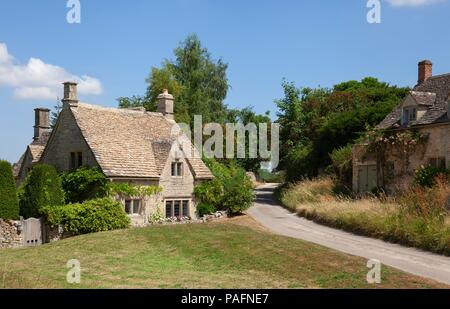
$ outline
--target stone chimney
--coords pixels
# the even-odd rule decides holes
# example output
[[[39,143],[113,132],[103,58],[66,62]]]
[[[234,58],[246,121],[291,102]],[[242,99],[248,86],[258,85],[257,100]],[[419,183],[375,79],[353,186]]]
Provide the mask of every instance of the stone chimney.
[[[425,60],[418,63],[418,84],[421,84],[427,80],[431,77],[432,77],[432,69],[433,65],[431,61],[427,60]]]
[[[35,111],[35,118],[34,135],[33,140],[35,141],[39,141],[42,136],[44,132],[46,132],[50,131],[50,123],[49,118],[50,110],[45,108],[37,108],[33,111]]]
[[[169,93],[167,89],[164,89],[162,94],[158,95],[157,100],[157,111],[163,114],[166,118],[174,120],[174,97],[170,94]]]
[[[64,98],[62,99],[63,105],[67,105],[71,107],[77,107],[79,100],[78,102],[77,91],[77,83],[73,82],[65,82],[64,84],[63,82],[64,88]]]

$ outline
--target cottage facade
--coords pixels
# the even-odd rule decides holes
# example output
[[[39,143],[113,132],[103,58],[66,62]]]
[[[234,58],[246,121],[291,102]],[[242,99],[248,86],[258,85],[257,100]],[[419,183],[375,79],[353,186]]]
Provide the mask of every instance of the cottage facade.
[[[143,109],[124,109],[108,108],[80,102],[77,97],[77,84],[65,82],[63,106],[53,130],[49,127],[49,109],[35,109],[36,118],[34,142],[28,146],[15,168],[17,183],[21,182],[34,164],[43,163],[55,166],[57,170],[62,172],[76,169],[80,167],[98,167],[111,182],[123,182],[143,186],[159,186],[163,189],[159,195],[144,199],[125,198],[122,202],[134,225],[143,225],[148,223],[150,216],[157,214],[163,217],[197,217],[193,191],[196,184],[214,177],[205,165],[187,137],[173,119],[174,98],[166,91],[158,97],[158,112],[148,112]]]
[[[411,153],[406,153],[401,147],[393,146],[380,163],[378,155],[367,150],[367,144],[355,145],[353,149],[353,191],[358,192],[369,192],[378,187],[382,187],[390,191],[402,190],[410,185],[417,170],[423,166],[429,165],[446,168],[450,167],[450,115],[449,111],[450,101],[450,74],[433,76],[432,71],[433,65],[430,61],[426,60],[419,63],[418,68],[418,83],[395,109],[378,125],[378,129],[394,134],[408,131],[424,138],[423,142],[415,147]]]

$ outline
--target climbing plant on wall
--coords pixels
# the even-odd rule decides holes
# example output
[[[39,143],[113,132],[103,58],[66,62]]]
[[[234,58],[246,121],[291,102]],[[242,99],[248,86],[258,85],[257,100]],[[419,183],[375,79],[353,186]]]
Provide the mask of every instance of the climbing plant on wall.
[[[388,182],[392,179],[387,179],[387,175],[386,171],[387,165],[387,160],[392,157],[396,159],[401,165],[401,172],[396,175],[388,175],[391,176],[400,176],[405,175],[408,173],[410,165],[410,159],[413,154],[416,154],[423,157],[425,153],[425,146],[428,140],[428,134],[421,133],[417,130],[412,129],[400,131],[385,131],[374,129],[367,131],[365,138],[367,145],[366,156],[374,155],[377,161],[378,173],[381,177],[384,183]]]

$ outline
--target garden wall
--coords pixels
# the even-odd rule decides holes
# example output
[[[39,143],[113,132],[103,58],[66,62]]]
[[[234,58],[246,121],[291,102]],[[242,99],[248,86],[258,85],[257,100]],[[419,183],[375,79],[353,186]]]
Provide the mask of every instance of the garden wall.
[[[0,218],[0,249],[5,248],[17,248],[23,246],[23,234],[19,227],[21,226],[21,221],[5,221]]]

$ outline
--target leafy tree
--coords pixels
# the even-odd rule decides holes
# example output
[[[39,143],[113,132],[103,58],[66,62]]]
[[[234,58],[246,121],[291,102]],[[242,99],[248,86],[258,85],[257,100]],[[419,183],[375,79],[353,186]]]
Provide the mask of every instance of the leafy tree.
[[[24,182],[22,189],[19,195],[20,214],[26,218],[34,217],[38,217],[42,208],[46,206],[55,206],[64,205],[64,193],[61,184],[61,180],[55,168],[52,166],[44,164],[40,164],[35,166],[34,166]]]
[[[353,143],[365,132],[367,127],[372,127],[379,123],[399,102],[407,94],[408,88],[399,88],[379,81],[375,78],[368,77],[358,81],[349,81],[338,84],[331,89],[325,88],[298,88],[292,83],[284,81],[282,85],[285,93],[284,98],[276,101],[279,110],[278,121],[281,125],[280,140],[280,167],[286,169],[288,180],[293,181],[306,177],[312,177],[317,175],[319,171],[331,164],[330,154],[336,149]],[[308,160],[306,165],[302,160]]]
[[[56,125],[57,120],[61,111],[63,107],[61,100],[58,97],[56,103],[57,104],[53,107],[53,111],[51,113],[51,119],[50,121],[52,129],[54,129]]]
[[[233,112],[229,112],[228,121],[235,123],[240,123],[245,126],[249,124],[255,124],[257,128],[257,132],[259,135],[259,124],[266,124],[268,129],[267,133],[269,141],[268,140],[268,145],[270,148],[270,131],[272,122],[270,116],[270,112],[268,111],[263,115],[255,113],[252,107],[247,107],[240,110],[233,110]],[[261,162],[269,160],[266,158],[264,159],[259,157],[255,158],[250,158],[249,147],[249,140],[250,138],[249,133],[246,133],[245,140],[245,152],[246,158],[237,158],[236,154],[236,163],[241,167],[247,171],[257,173],[261,167]],[[237,151],[236,147],[234,151]],[[224,141],[225,146],[226,141]]]
[[[17,219],[19,216],[19,206],[17,196],[16,187],[13,175],[12,168],[9,162],[5,161],[0,161],[0,218],[7,220]]]
[[[145,97],[139,96],[134,96],[130,97],[121,97],[117,99],[117,100],[119,104],[119,108],[132,108],[143,107],[148,111],[156,111],[156,106],[150,101]]]
[[[165,60],[162,64],[161,68],[152,68],[150,75],[147,80],[148,86],[147,92],[144,98],[137,97],[127,98],[119,98],[119,107],[129,107],[144,106],[149,110],[155,110],[155,106],[156,98],[164,89],[168,89],[174,97],[176,101],[175,108],[176,121],[192,124],[194,115],[202,115],[205,122],[213,122],[224,123],[227,114],[227,110],[226,106],[223,102],[226,97],[229,87],[226,72],[228,65],[221,60],[214,60],[208,50],[203,47],[199,39],[196,35],[189,35],[174,51],[175,59],[171,60]]]

